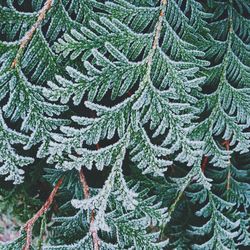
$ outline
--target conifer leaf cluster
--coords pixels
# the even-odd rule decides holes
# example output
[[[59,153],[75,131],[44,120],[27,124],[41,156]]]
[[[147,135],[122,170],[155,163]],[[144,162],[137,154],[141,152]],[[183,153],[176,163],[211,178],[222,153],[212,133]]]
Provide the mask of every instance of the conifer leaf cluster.
[[[162,249],[242,249],[250,245],[250,70],[250,0],[31,0],[0,0],[0,198],[3,202],[0,211],[15,218],[27,218],[25,211],[31,219],[23,221],[19,237],[9,242],[0,242],[0,249],[6,250],[53,249],[63,250]],[[24,205],[24,217],[18,214]],[[14,204],[21,197],[25,197],[18,205]],[[6,206],[13,207],[11,211],[6,211]]]

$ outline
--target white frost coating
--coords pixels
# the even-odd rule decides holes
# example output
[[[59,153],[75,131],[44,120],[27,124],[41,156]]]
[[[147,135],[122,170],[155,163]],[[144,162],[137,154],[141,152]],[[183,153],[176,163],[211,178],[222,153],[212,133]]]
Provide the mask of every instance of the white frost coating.
[[[24,172],[21,168],[30,164],[34,161],[32,158],[28,157],[23,157],[17,154],[13,146],[13,144],[17,144],[19,143],[23,144],[27,143],[27,137],[15,131],[8,128],[3,119],[1,109],[0,112],[0,161],[1,165],[2,163],[4,164],[0,166],[0,175],[7,175],[5,179],[6,180],[14,181],[12,182],[15,184],[19,184],[24,181],[23,180],[23,176]]]
[[[124,63],[129,63],[129,62],[125,55],[123,54],[118,50],[111,44],[108,41],[107,43],[106,41],[105,46],[110,53],[117,59],[120,61],[122,61]]]
[[[94,209],[96,214],[94,226],[97,228],[108,232],[109,228],[105,221],[105,217],[109,197],[112,191],[114,191],[113,194],[118,197],[116,198],[122,202],[124,207],[129,210],[134,209],[137,204],[136,197],[138,195],[128,188],[122,173],[122,166],[123,160],[125,153],[125,147],[123,147],[117,157],[113,167],[110,174],[103,187],[96,196],[83,200],[72,200],[72,205],[77,208],[88,209]]]
[[[133,138],[131,154],[132,156],[131,160],[137,163],[138,168],[142,169],[144,174],[149,173],[150,173],[156,176],[163,176],[163,174],[167,169],[168,166],[172,165],[172,161],[161,158],[163,156],[165,156],[172,152],[165,148],[155,145],[152,144],[143,128],[141,128],[131,137]],[[143,143],[139,144],[137,140],[143,141]]]

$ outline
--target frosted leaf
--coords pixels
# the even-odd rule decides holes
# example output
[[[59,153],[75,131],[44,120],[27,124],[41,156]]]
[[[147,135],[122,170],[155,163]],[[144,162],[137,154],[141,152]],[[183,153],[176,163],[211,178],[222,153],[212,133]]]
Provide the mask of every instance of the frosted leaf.
[[[118,50],[113,46],[109,43],[107,42],[106,41],[105,46],[110,53],[117,59],[122,62],[127,63],[128,61],[128,59]]]
[[[116,161],[113,166],[110,174],[103,187],[96,196],[83,200],[72,200],[72,205],[77,208],[89,209],[93,209],[96,211],[95,222],[95,226],[103,230],[109,230],[109,229],[105,221],[105,217],[108,201],[112,191],[114,191],[113,195],[117,196],[117,199],[123,202],[123,206],[129,209],[134,209],[137,204],[137,202],[135,199],[137,195],[133,191],[128,188],[122,173],[122,164],[125,153],[125,149],[123,147],[120,152],[117,156]]]
[[[134,104],[133,103],[132,109],[137,110],[138,110],[143,106],[147,99],[147,91],[146,89]]]

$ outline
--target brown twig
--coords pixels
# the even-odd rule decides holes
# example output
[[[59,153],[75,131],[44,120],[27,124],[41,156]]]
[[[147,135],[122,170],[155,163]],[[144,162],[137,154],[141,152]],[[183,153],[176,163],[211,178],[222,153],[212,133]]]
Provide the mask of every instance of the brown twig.
[[[97,230],[94,228],[95,214],[94,210],[92,210],[91,215],[90,230],[93,240],[93,246],[94,250],[99,250],[99,236],[98,238]]]
[[[83,169],[81,169],[79,173],[80,181],[82,185],[83,189],[84,197],[86,199],[88,199],[90,195],[89,194],[89,187],[86,180],[85,176],[83,172]]]
[[[202,172],[204,173],[206,169],[208,162],[208,156],[204,156],[203,159],[201,167]]]
[[[50,195],[44,204],[36,214],[29,220],[28,220],[24,226],[24,230],[26,231],[26,242],[24,248],[23,246],[23,250],[29,250],[30,248],[31,243],[32,239],[32,231],[34,224],[38,219],[41,216],[48,210],[52,203],[57,192],[63,181],[63,176],[57,183],[53,189]]]
[[[229,140],[225,140],[222,144],[224,147],[225,145],[226,150],[229,151],[230,149],[230,141]]]
[[[127,94],[130,98],[132,95],[133,94],[129,91],[128,90]]]
[[[156,49],[157,48],[160,36],[160,34],[162,27],[163,18],[165,14],[164,8],[167,4],[167,0],[161,0],[161,6],[162,8],[160,12],[158,23],[156,27],[156,32],[154,38],[153,45],[153,49]]]
[[[152,45],[152,49],[147,62],[149,67],[149,72],[151,69],[151,67],[154,54],[159,44],[159,41],[162,28],[163,24],[163,18],[165,14],[165,8],[167,4],[167,0],[161,0],[161,10],[160,12],[158,21],[156,25],[154,37]]]
[[[97,232],[97,231],[94,226],[95,216],[95,212],[93,209],[91,212],[90,229],[91,230],[89,230],[92,236],[93,242],[93,246],[94,250],[99,250],[99,238]],[[81,182],[83,188],[84,198],[87,199],[90,197],[89,191],[89,187],[86,180],[83,170],[82,168],[79,173],[80,178],[80,182]]]
[[[12,68],[15,68],[19,62],[19,60],[24,49],[32,38],[34,33],[37,29],[41,23],[45,18],[47,12],[48,12],[52,5],[53,0],[47,0],[41,10],[39,11],[37,20],[33,25],[26,33],[22,39],[21,39],[19,48],[16,56],[11,65]]]

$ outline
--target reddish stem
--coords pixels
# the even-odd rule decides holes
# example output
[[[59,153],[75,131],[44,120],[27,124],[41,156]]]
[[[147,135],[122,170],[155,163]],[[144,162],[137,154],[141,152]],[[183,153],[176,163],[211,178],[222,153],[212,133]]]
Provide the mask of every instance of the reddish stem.
[[[89,194],[89,187],[86,180],[85,176],[83,172],[83,169],[81,169],[79,173],[80,179],[81,184],[82,184],[84,196],[85,199],[88,199],[90,195]]]
[[[63,181],[63,176],[57,183],[53,189],[50,195],[44,204],[36,214],[29,220],[28,220],[24,226],[24,230],[26,231],[26,242],[24,248],[23,246],[23,250],[29,250],[30,248],[31,243],[32,239],[32,231],[34,224],[38,219],[41,216],[48,210],[52,203],[57,192]]]
[[[12,63],[11,67],[14,68],[16,67],[19,61],[20,55],[23,49],[27,46],[29,42],[32,38],[34,33],[37,29],[41,23],[45,18],[47,12],[48,12],[52,5],[53,0],[47,0],[42,8],[39,12],[37,20],[30,29],[29,29],[21,40],[19,49],[15,58]]]
[[[208,156],[204,156],[203,159],[201,167],[202,172],[204,173],[206,169],[208,162]]]
[[[91,212],[90,228],[90,232],[92,236],[93,242],[93,246],[94,250],[99,250],[99,238],[97,232],[97,231],[94,226],[95,216],[95,212],[93,209]],[[87,183],[86,178],[84,174],[83,169],[81,169],[79,173],[80,179],[80,181],[83,187],[84,198],[86,199],[90,198],[89,189],[89,187]]]
[[[222,144],[224,147],[225,145],[226,150],[229,151],[230,149],[230,141],[229,140],[225,140]]]
[[[93,246],[94,250],[99,250],[99,238],[97,232],[97,231],[94,227],[95,214],[94,210],[92,210],[91,215],[90,229],[91,235],[92,233],[93,242]]]

